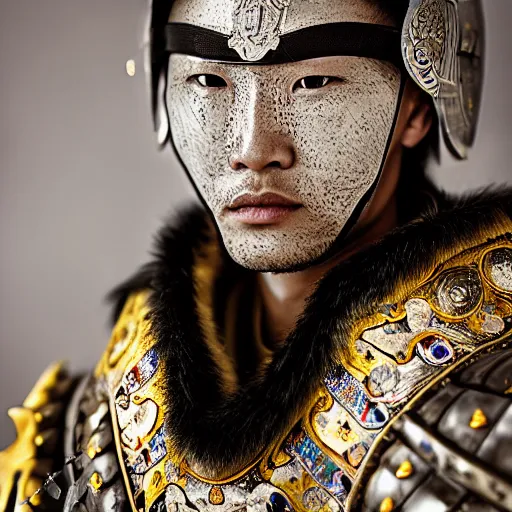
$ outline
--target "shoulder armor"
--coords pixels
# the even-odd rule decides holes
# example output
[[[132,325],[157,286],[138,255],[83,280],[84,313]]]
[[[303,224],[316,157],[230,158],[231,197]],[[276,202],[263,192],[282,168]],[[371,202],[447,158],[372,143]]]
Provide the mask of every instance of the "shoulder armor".
[[[448,375],[429,391],[405,414],[394,423],[380,449],[382,453],[378,468],[371,477],[364,493],[363,511],[397,510],[414,511],[429,503],[429,512],[448,510],[464,512],[491,512],[512,509],[512,348],[508,347],[498,352],[484,355]]]
[[[16,427],[17,438],[10,446],[0,453],[0,512],[24,512],[41,505],[43,496],[40,489],[44,486],[50,495],[59,492],[52,481],[52,472],[63,458],[63,453],[61,447],[64,411],[74,382],[68,375],[62,363],[55,363],[44,372],[23,403],[22,407],[11,408],[8,412]]]
[[[126,495],[114,440],[108,398],[104,392],[100,383],[91,375],[82,380],[73,397],[67,416],[67,429],[65,443],[65,451],[71,463],[66,466],[66,476],[68,485],[62,510],[64,512],[123,512],[126,506]]]

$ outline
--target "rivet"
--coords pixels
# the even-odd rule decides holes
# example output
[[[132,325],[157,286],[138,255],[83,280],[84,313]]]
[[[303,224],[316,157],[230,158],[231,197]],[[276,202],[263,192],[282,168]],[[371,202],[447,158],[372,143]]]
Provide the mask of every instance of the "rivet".
[[[381,503],[380,505],[379,512],[392,512],[394,508],[394,502],[392,498],[390,497],[386,497]]]
[[[101,487],[103,485],[103,481],[99,473],[95,472],[94,472],[90,478],[90,482],[94,490],[98,491]]]
[[[101,454],[101,448],[98,446],[94,446],[92,445],[88,447],[87,451],[87,455],[88,455],[90,459],[94,459],[100,452]]]
[[[414,471],[412,464],[409,460],[404,460],[397,469],[395,474],[397,478],[401,479],[405,479],[409,477]]]
[[[44,443],[44,439],[42,435],[37,435],[34,440],[35,444],[39,447],[43,445]]]
[[[42,413],[40,412],[36,412],[34,415],[35,420],[37,423],[41,423],[43,421],[44,417]]]
[[[470,427],[474,429],[478,429],[487,426],[488,420],[487,422],[487,418],[484,413],[481,409],[476,409],[473,414],[469,424]]]

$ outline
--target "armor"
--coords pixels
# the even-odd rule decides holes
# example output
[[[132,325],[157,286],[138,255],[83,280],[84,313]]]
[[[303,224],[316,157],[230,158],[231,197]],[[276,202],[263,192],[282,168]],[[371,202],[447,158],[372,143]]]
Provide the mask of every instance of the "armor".
[[[214,350],[218,341],[213,331],[195,340],[194,329],[213,313],[205,300],[213,274],[206,269],[218,266],[221,255],[213,228],[201,212],[189,216],[179,232],[162,232],[157,259],[117,292],[122,309],[106,351],[93,374],[71,387],[72,395],[59,395],[67,412],[62,446],[64,465],[30,501],[32,508],[39,502],[54,510],[222,511],[242,508],[253,511],[330,511],[455,510],[459,511],[512,510],[512,484],[508,446],[511,404],[510,364],[512,317],[512,229],[509,196],[491,196],[446,209],[383,239],[382,243],[361,253],[322,282],[290,343],[290,351],[277,352],[265,378],[244,391],[231,388],[229,362]],[[360,286],[368,292],[364,300],[346,298],[343,291]],[[200,358],[207,357],[209,368],[225,368],[225,373],[202,374]],[[27,400],[25,407],[46,411],[49,395],[38,405]],[[198,301],[197,317],[184,317],[191,301]],[[31,467],[45,468],[46,462],[32,451]],[[18,497],[34,489],[18,480]],[[18,467],[4,454],[2,469]],[[450,231],[441,243],[437,227]],[[409,254],[409,267],[402,268],[403,253]],[[428,254],[422,249],[435,243],[436,250]],[[362,278],[358,268],[367,268],[371,274]],[[446,217],[451,219],[450,227],[439,223]],[[176,272],[169,276],[169,258]],[[224,410],[226,398],[232,409]],[[185,350],[191,362],[183,360]],[[370,286],[377,279],[381,286]]]

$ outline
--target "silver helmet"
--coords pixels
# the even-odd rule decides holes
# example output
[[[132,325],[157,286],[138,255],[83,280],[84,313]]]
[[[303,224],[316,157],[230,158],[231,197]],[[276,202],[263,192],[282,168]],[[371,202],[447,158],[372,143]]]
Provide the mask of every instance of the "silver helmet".
[[[431,95],[441,124],[446,143],[453,153],[460,158],[466,158],[468,148],[473,145],[482,89],[483,39],[484,31],[481,4],[479,0],[411,0],[404,23],[402,33],[402,49],[405,66],[410,75],[419,87]]]
[[[404,67],[417,85],[432,97],[447,146],[456,157],[464,160],[474,140],[482,91],[484,42],[484,27],[481,0],[410,0],[401,33],[396,34],[397,47],[401,43],[401,49],[392,49],[400,52]],[[225,38],[226,48],[218,55],[203,55],[208,58],[253,63],[269,62],[268,54],[279,55],[279,48],[287,37],[294,35],[286,31],[284,20],[291,0],[240,0],[233,22],[233,33]],[[183,27],[170,27],[167,23],[173,0],[150,0],[151,4],[147,47],[153,115],[156,130],[159,124],[157,117],[158,102],[163,101],[160,86],[167,72],[169,48],[167,44],[170,32],[175,41],[183,36],[189,42],[195,39],[195,49],[202,45],[196,42],[204,36],[208,38],[212,36],[211,31],[200,30],[195,34],[183,33]],[[333,54],[333,48],[339,48],[340,54],[371,56],[382,59],[382,48],[371,51],[364,45],[354,53],[353,39],[337,46],[332,44],[333,40],[330,36],[324,54]],[[343,31],[344,37],[364,39],[368,25],[360,24],[362,32],[352,30]],[[251,23],[258,25],[259,30],[268,32],[255,35]],[[330,31],[328,24],[315,27],[319,30]],[[307,53],[299,51],[297,55],[308,59]],[[165,143],[166,136],[158,138],[161,144]],[[256,10],[261,19],[257,20],[255,16]],[[231,57],[236,51],[237,59]],[[382,35],[373,39],[378,41]],[[285,53],[289,56],[289,47]],[[323,55],[317,52],[314,56]]]

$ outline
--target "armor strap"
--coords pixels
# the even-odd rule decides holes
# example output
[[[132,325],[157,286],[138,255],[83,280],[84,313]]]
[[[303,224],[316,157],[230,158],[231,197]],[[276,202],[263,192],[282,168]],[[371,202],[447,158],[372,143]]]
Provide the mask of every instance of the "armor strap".
[[[401,34],[399,30],[383,25],[353,22],[339,22],[312,26],[281,35],[277,49],[269,51],[261,60],[250,62],[243,59],[236,50],[229,46],[230,36],[208,29],[185,23],[168,23],[165,28],[166,52],[171,53],[180,53],[208,59],[237,63],[254,64],[277,64],[329,56],[352,56],[372,58],[389,61],[401,68],[404,66],[400,50],[401,46]]]

